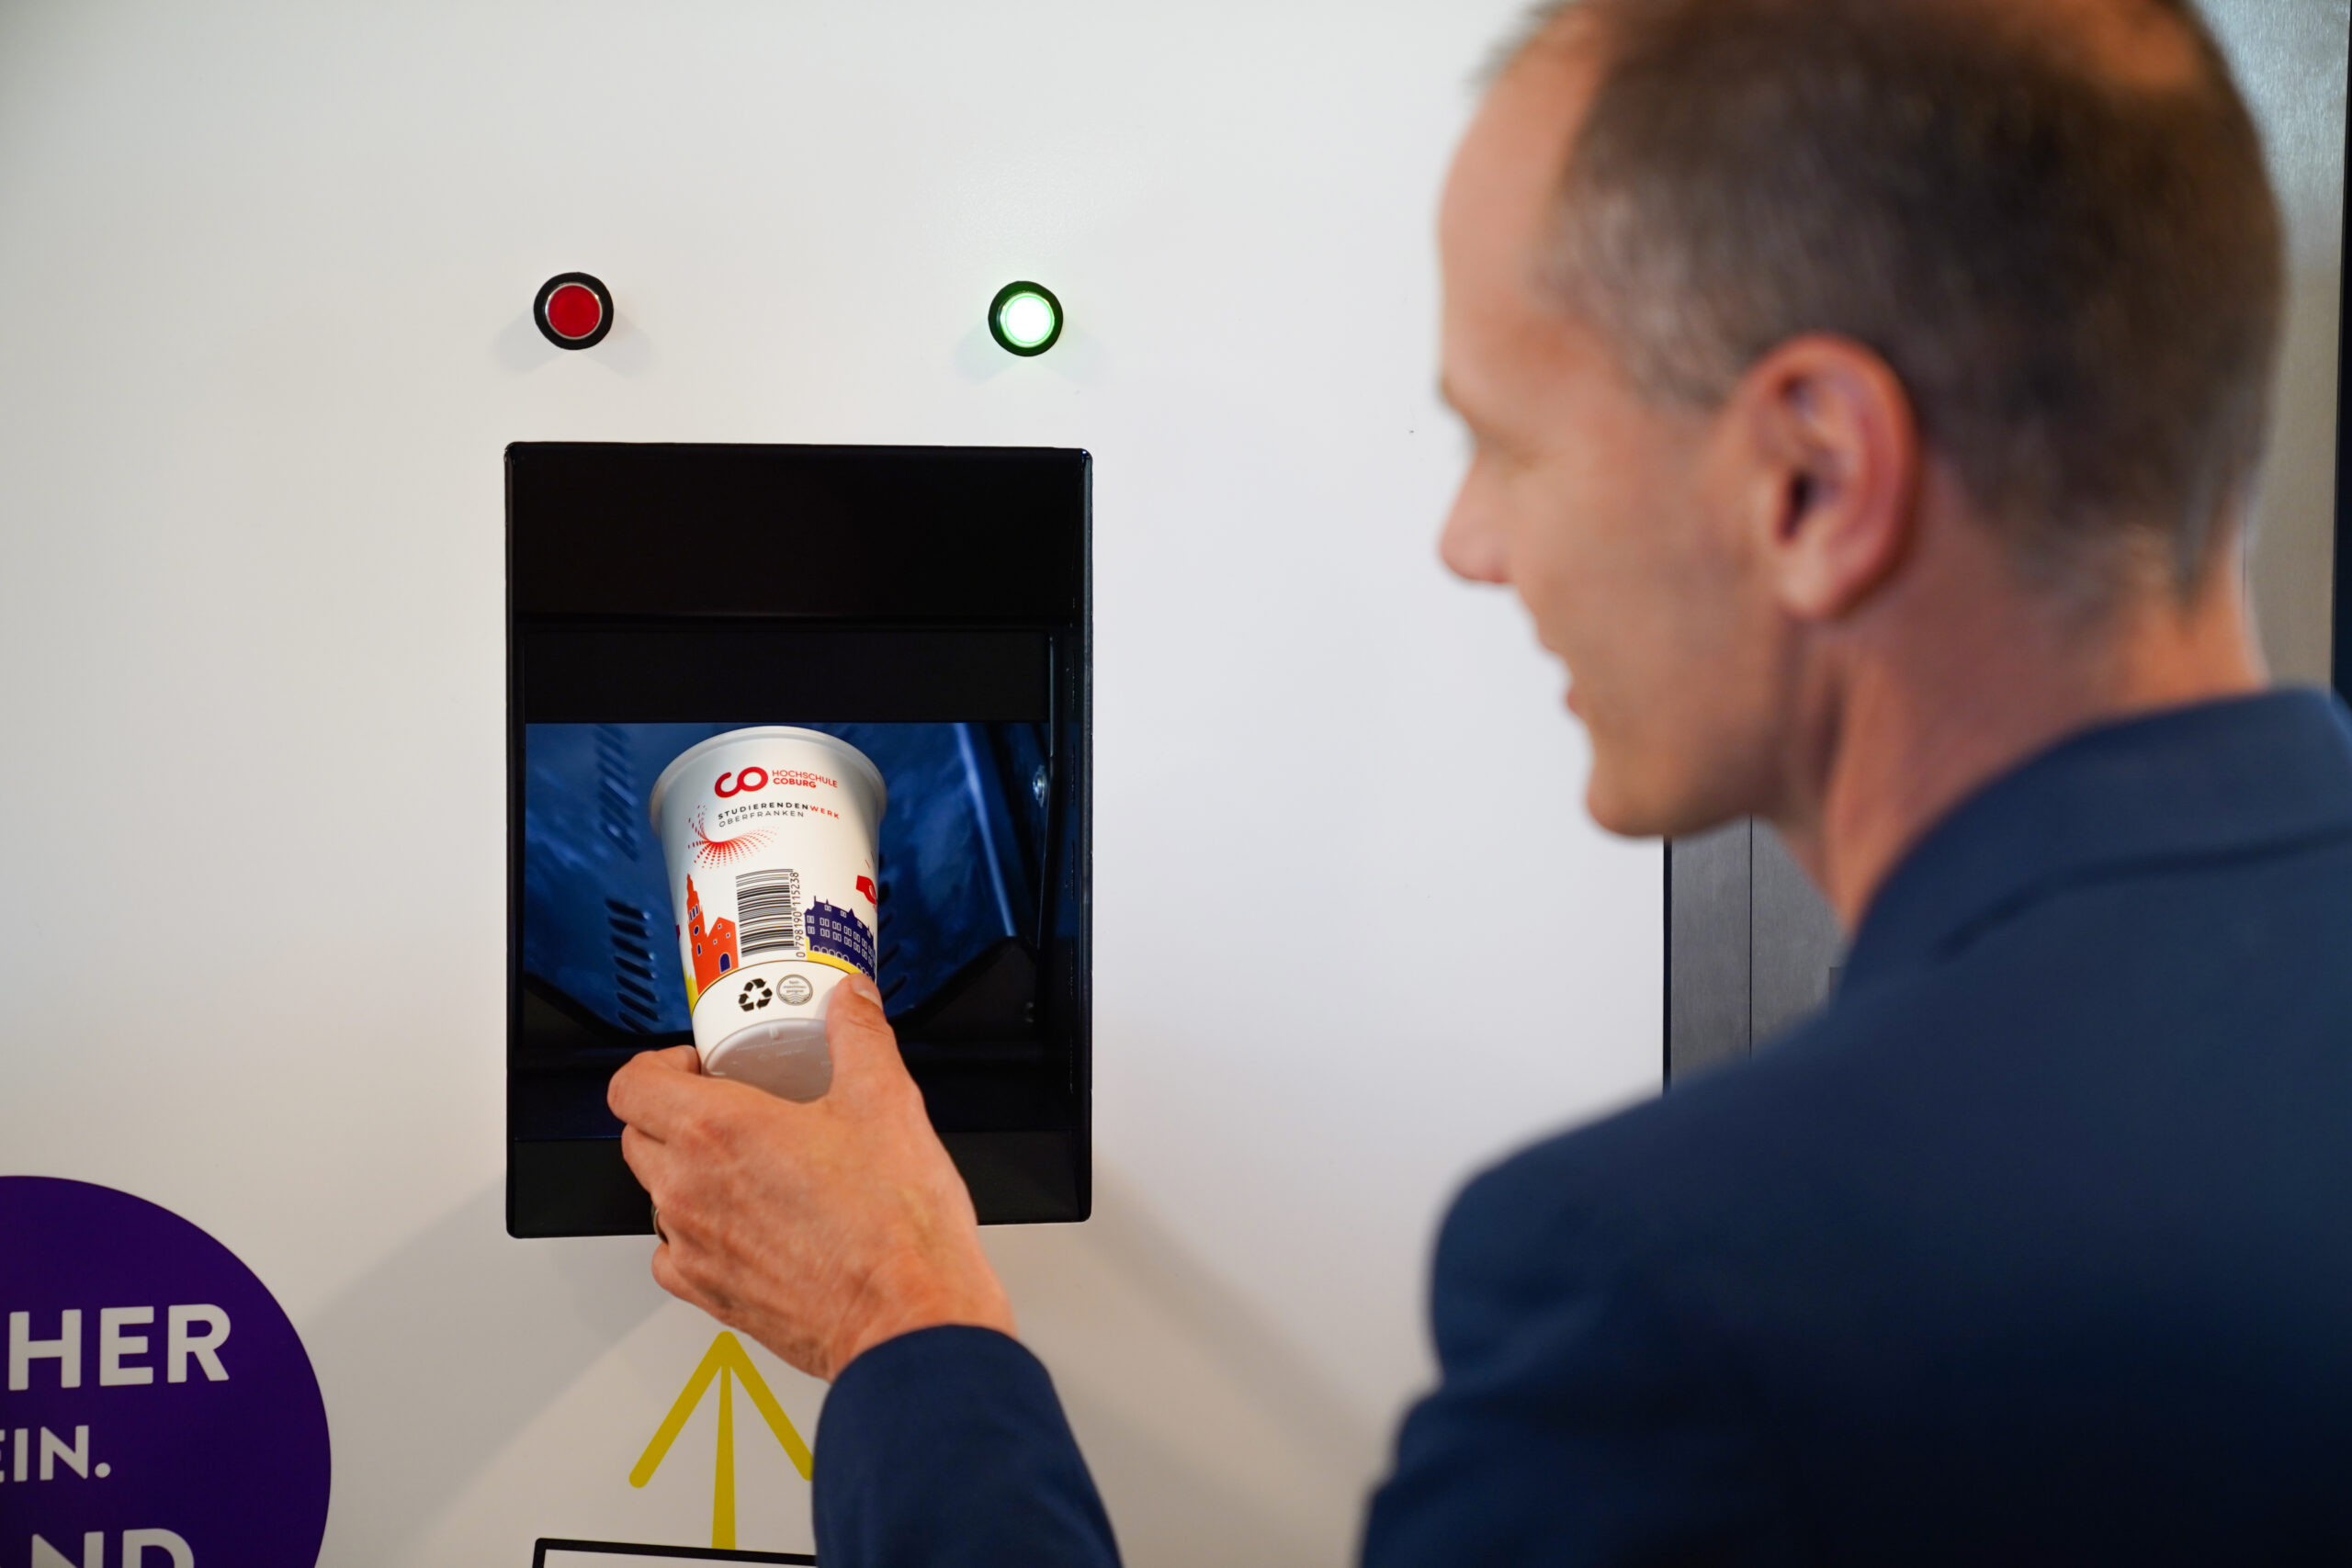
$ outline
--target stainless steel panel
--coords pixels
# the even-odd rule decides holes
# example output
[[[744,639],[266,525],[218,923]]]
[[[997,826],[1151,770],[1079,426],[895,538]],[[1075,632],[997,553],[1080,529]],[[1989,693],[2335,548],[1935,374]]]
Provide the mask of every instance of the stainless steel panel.
[[[1758,823],[1751,835],[1750,1036],[1753,1046],[1764,1046],[1822,1003],[1829,993],[1832,970],[1841,962],[1846,939],[1827,904],[1769,826]]]
[[[1768,827],[1744,818],[1704,835],[1676,840],[1669,846],[1667,1073],[1669,1082],[1747,1055],[1822,1003],[1843,950],[1843,936],[1824,900]]]
[[[1673,841],[1668,848],[1668,1077],[1670,1081],[1719,1064],[1747,1057],[1751,1044],[1750,942],[1751,825],[1746,818],[1707,834]]]

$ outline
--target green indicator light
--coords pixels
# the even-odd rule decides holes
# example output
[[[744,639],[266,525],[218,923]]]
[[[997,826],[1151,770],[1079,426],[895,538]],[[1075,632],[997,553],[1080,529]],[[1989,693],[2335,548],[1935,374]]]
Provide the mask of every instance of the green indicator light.
[[[989,315],[989,329],[999,345],[1016,355],[1032,356],[1045,353],[1057,341],[1063,328],[1063,314],[1058,299],[1044,285],[1018,280],[1002,288],[992,300]]]
[[[1053,310],[1041,296],[1032,293],[1021,293],[1008,301],[999,315],[1007,335],[1018,347],[1036,346],[1051,336],[1056,323]]]

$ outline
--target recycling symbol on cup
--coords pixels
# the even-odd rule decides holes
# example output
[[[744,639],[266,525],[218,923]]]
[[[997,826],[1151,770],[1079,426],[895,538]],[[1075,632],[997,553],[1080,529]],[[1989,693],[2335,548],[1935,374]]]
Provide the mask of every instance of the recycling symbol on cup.
[[[770,989],[763,979],[752,978],[739,995],[739,1005],[742,1010],[749,1012],[768,1005],[771,998]]]

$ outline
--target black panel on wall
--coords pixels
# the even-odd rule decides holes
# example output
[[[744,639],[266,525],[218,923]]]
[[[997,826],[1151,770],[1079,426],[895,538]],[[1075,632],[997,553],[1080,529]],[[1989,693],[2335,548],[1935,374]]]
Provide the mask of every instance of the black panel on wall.
[[[657,847],[646,893],[645,789],[688,728],[782,723],[859,728],[918,764],[927,746],[960,749],[965,786],[934,788],[931,800],[967,800],[996,877],[998,924],[966,946],[930,949],[922,984],[899,991],[922,965],[883,946],[882,986],[905,1059],[984,1224],[1082,1220],[1091,1211],[1091,457],[1067,450],[538,443],[507,449],[510,886],[507,1226],[516,1236],[649,1233],[649,1201],[624,1162],[603,1087],[630,1055],[690,1038]],[[907,882],[886,853],[876,903],[903,936],[937,879]],[[907,806],[894,784],[885,844]]]

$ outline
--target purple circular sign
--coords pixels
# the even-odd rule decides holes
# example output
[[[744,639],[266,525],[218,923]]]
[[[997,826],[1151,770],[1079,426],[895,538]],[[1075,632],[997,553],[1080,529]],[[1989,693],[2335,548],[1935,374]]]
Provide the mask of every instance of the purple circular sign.
[[[112,1189],[59,1179],[0,1176],[0,1564],[114,1568],[315,1568],[331,1484],[329,1435],[317,1379],[292,1324],[257,1277],[209,1234],[157,1205]]]

